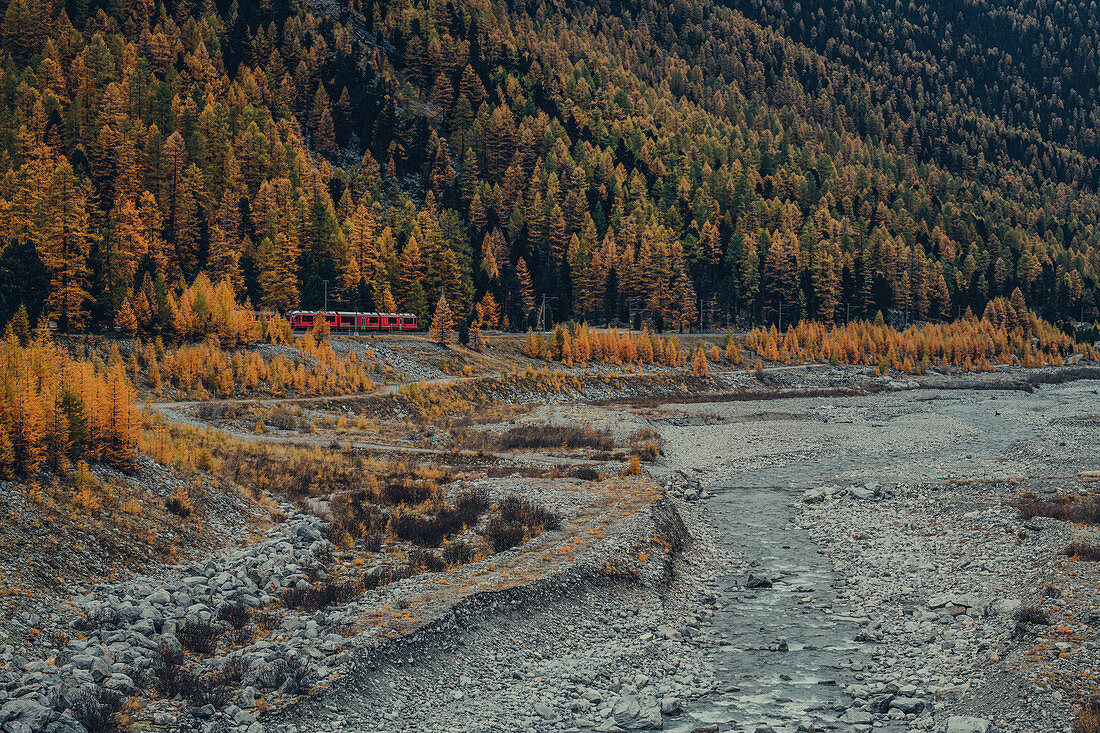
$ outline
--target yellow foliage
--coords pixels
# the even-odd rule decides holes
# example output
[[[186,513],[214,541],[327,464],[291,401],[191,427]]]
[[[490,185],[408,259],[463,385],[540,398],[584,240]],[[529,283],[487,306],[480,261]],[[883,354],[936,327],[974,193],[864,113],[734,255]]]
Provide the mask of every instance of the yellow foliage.
[[[529,331],[525,339],[524,354],[531,358],[539,358],[571,365],[576,364],[599,363],[618,365],[648,365],[655,364],[672,367],[681,367],[686,363],[686,358],[675,337],[661,337],[644,330],[640,332],[621,332],[615,329],[592,329],[586,323],[570,328],[558,324],[548,342],[544,335]]]
[[[968,318],[944,324],[929,324],[900,331],[880,322],[859,321],[835,328],[811,321],[801,321],[781,335],[772,327],[766,330],[757,327],[746,335],[745,349],[770,361],[829,361],[834,364],[857,364],[876,367],[883,374],[891,369],[920,374],[932,363],[945,369],[956,368],[966,371],[977,369],[990,372],[996,364],[1019,364],[1029,368],[1044,364],[1062,364],[1067,357],[1077,354],[1093,361],[1099,357],[1091,345],[1077,343],[1069,336],[1029,311],[1019,314],[1013,310],[1008,316],[1003,315],[1003,305],[995,302],[982,319]]]

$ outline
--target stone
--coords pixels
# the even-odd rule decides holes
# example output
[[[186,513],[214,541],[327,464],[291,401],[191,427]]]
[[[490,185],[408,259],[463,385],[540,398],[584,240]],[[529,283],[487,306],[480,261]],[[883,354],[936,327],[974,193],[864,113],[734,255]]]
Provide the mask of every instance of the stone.
[[[890,704],[890,708],[899,710],[907,715],[910,714],[918,715],[925,709],[926,705],[924,700],[902,697],[896,697]]]
[[[163,589],[158,589],[144,599],[148,604],[161,605],[170,603],[171,599],[169,592]]]
[[[757,575],[750,572],[745,582],[745,587],[751,589],[762,589],[771,588],[773,584],[772,580],[762,575]]]
[[[802,502],[808,504],[813,504],[822,502],[826,497],[826,493],[819,489],[812,489],[802,494]]]
[[[611,715],[616,725],[625,730],[660,730],[663,726],[661,709],[655,697],[649,695],[633,694],[627,694],[619,697],[612,708]]]
[[[199,719],[206,720],[214,716],[215,712],[214,705],[208,704],[203,706],[196,708],[191,711],[192,716]]]
[[[884,714],[888,712],[894,699],[894,695],[885,695],[872,698],[868,703],[866,709],[873,713]]]
[[[850,725],[871,725],[874,719],[872,715],[867,711],[856,708],[849,708],[840,718],[841,721]]]
[[[992,725],[989,720],[967,716],[952,716],[948,719],[946,733],[989,733],[992,729]]]
[[[672,716],[679,715],[682,711],[682,703],[680,699],[676,697],[664,697],[661,702],[661,710],[662,714]]]
[[[860,500],[870,500],[874,498],[875,494],[874,490],[862,487],[855,487],[848,490],[852,498]]]
[[[557,714],[549,707],[543,703],[538,702],[534,704],[533,709],[535,713],[545,720],[552,721],[557,719]]]
[[[0,709],[0,721],[7,722],[17,720],[21,723],[28,726],[32,730],[41,730],[48,723],[52,711],[35,701],[27,698],[20,698],[7,701]]]

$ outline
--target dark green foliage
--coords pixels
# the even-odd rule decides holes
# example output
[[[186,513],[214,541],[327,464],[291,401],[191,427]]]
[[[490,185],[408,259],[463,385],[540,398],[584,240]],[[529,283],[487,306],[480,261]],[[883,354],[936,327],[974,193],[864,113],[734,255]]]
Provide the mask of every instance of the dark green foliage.
[[[283,589],[282,596],[283,603],[286,607],[308,611],[314,611],[353,599],[362,593],[363,589],[362,584],[352,583],[337,583],[327,581],[306,589],[294,588]]]
[[[70,708],[71,716],[90,733],[108,733],[119,729],[119,712],[125,700],[123,696],[117,692],[101,687],[97,687],[93,690],[87,689],[81,690],[71,702]]]
[[[220,625],[210,622],[198,620],[187,620],[178,627],[176,635],[182,646],[185,650],[202,655],[211,654],[216,650],[218,643],[225,631]]]

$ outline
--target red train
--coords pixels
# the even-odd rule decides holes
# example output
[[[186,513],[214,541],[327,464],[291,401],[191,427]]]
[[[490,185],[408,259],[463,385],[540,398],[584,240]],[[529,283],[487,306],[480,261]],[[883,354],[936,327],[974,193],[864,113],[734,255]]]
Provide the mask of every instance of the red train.
[[[327,320],[331,331],[336,332],[401,331],[418,331],[417,315],[406,313],[382,313],[306,311],[290,311],[288,317],[292,328],[303,330],[312,329],[317,318],[323,317]]]

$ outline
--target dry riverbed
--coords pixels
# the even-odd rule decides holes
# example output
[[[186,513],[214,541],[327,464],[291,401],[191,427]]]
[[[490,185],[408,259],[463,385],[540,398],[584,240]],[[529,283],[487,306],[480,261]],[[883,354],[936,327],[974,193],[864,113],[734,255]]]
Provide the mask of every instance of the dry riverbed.
[[[478,490],[495,502],[512,493],[556,512],[563,524],[519,547],[452,570],[413,575],[313,612],[280,607],[281,591],[346,571],[325,535],[325,520],[284,504],[287,520],[257,542],[174,571],[82,588],[67,607],[73,620],[34,650],[0,647],[0,731],[84,733],[66,712],[92,686],[143,699],[163,675],[165,645],[175,648],[185,623],[220,619],[225,605],[242,604],[257,609],[240,640],[185,660],[184,669],[227,682],[199,699],[182,695],[131,710],[137,729],[298,733],[309,731],[797,731],[1066,731],[1075,701],[1093,691],[1097,625],[1095,564],[1058,554],[1072,539],[1093,538],[1094,530],[1040,517],[1024,521],[1007,503],[1024,490],[1045,498],[1091,491],[1095,481],[1100,382],[1078,381],[1026,391],[917,388],[917,382],[891,383],[864,375],[858,381],[873,394],[672,404],[632,398],[624,405],[545,405],[515,415],[509,427],[588,425],[623,441],[645,429],[659,432],[665,454],[641,476],[617,477],[621,466],[603,465],[603,479],[509,477],[459,480],[447,491]],[[777,372],[778,388],[824,390],[852,384],[853,375],[826,369]],[[1036,607],[1051,623],[1019,623],[1022,607]],[[726,381],[755,385],[753,376],[729,375]]]
[[[952,732],[1068,730],[1073,702],[1094,691],[1097,612],[1096,564],[1059,555],[1071,539],[1097,539],[1095,530],[1041,517],[1025,521],[1007,503],[1024,490],[1048,498],[1091,491],[1097,466],[1098,382],[1081,381],[1034,391],[906,391],[851,398],[669,406],[653,417],[674,427],[663,429],[668,465],[687,467],[715,497],[706,503],[706,521],[732,538],[755,532],[762,537],[784,536],[780,549],[759,541],[740,547],[754,574],[771,587],[748,588],[749,575],[727,578],[729,616],[718,620],[732,633],[766,603],[775,642],[714,650],[707,655],[715,667],[767,669],[777,655],[788,669],[801,670],[807,655],[819,666],[816,683],[835,683],[847,695],[824,702],[809,683],[792,692],[775,683],[750,707],[748,688],[709,697],[684,712],[729,730],[947,730]],[[1020,606],[1041,608],[1050,623],[1020,624]],[[833,578],[825,578],[812,560],[815,550],[825,553]],[[808,537],[815,543],[793,559],[781,547],[796,547]],[[777,638],[785,629],[816,638]],[[780,503],[792,504],[786,513],[774,509]]]

